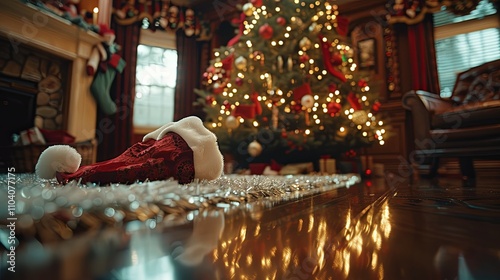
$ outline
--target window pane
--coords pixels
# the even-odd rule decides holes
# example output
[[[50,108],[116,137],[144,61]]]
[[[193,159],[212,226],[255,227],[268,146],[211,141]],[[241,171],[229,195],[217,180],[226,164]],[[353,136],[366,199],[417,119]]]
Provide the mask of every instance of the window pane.
[[[134,126],[145,127],[159,127],[169,122],[173,121],[174,100],[174,96],[177,74],[177,54],[176,50],[153,47],[145,45],[139,45],[137,49],[138,53],[136,73],[136,97],[134,107]]]

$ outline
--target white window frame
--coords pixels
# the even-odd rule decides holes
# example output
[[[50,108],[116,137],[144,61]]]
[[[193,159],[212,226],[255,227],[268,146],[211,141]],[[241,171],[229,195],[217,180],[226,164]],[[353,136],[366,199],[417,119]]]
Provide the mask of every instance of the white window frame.
[[[153,32],[148,29],[141,29],[140,34],[139,45],[145,45],[154,47],[158,47],[168,49],[172,49],[177,50],[176,43],[176,36],[174,32],[164,31],[159,31]],[[133,130],[134,134],[147,134],[158,127],[140,126],[133,125]]]

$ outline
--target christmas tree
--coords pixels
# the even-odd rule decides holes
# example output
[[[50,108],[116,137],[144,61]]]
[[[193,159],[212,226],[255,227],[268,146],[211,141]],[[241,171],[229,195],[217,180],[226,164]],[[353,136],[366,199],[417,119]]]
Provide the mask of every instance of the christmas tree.
[[[323,0],[254,0],[243,5],[239,25],[239,34],[225,46],[214,50],[214,58],[203,76],[204,88],[194,90],[199,96],[197,104],[203,106],[206,113],[206,125],[216,134],[222,151],[232,153],[240,163],[277,161],[283,163],[311,160],[323,155],[338,156],[353,149],[370,145],[375,142],[383,146],[385,133],[384,124],[377,115],[381,104],[369,85],[369,79],[358,74],[354,50],[346,43],[347,23],[339,14],[337,4]]]

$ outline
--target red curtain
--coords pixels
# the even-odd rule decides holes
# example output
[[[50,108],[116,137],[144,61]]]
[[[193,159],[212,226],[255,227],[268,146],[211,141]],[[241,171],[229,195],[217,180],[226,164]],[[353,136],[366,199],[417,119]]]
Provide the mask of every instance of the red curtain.
[[[115,31],[116,37],[115,41],[121,48],[118,53],[127,63],[122,73],[117,73],[115,78],[111,87],[110,93],[117,106],[117,113],[113,115],[108,116],[98,113],[96,131],[98,143],[97,161],[101,161],[116,157],[132,145],[133,129],[133,109],[135,93],[137,47],[139,42],[140,30],[140,22],[129,25],[120,25],[112,20],[111,27]],[[115,3],[121,1],[114,1]]]
[[[201,50],[200,43],[193,37],[187,37],[182,29],[179,29],[176,33],[176,44],[178,56],[177,68],[178,67],[175,96],[175,101],[174,120],[176,121],[190,115],[195,115],[201,118],[203,118],[202,108],[194,107],[193,103],[198,97],[194,91],[194,89],[200,87],[201,75]]]
[[[433,18],[432,14],[427,14],[422,22],[412,25],[408,25],[407,34],[409,54],[409,58],[411,70],[412,82],[412,89],[416,89],[423,90],[434,93],[439,93],[439,83],[437,69],[435,48],[434,33]]]

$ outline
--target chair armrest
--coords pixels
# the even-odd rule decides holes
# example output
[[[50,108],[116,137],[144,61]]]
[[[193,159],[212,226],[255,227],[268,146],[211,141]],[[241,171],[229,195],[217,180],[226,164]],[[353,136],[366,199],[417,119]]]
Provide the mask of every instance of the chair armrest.
[[[413,123],[413,129],[415,141],[422,141],[426,139],[430,139],[431,117],[432,113],[428,110],[426,104],[429,104],[429,102],[424,103],[424,102],[420,96],[419,91],[412,90],[403,95],[402,100],[402,107],[411,112]],[[423,92],[424,96],[432,94]]]
[[[426,108],[431,114],[439,114],[448,111],[453,108],[454,102],[450,100],[446,100],[441,98],[439,95],[431,93],[422,90],[418,90],[413,92],[419,97]]]

